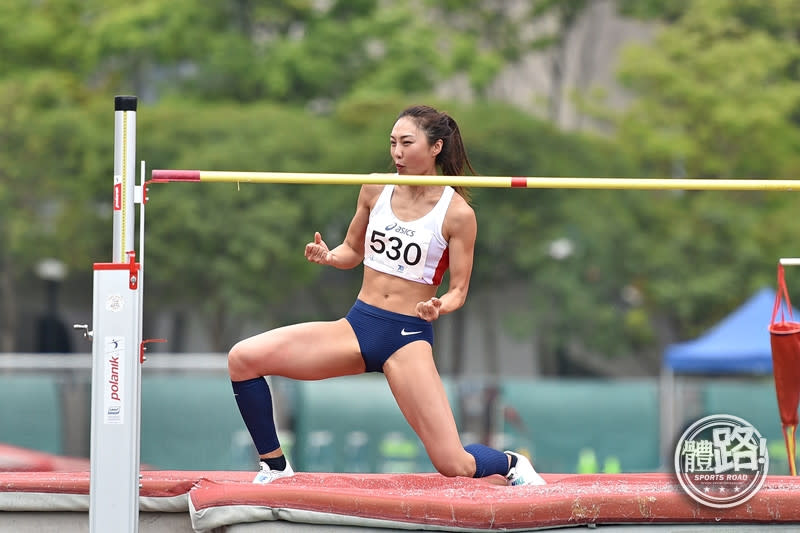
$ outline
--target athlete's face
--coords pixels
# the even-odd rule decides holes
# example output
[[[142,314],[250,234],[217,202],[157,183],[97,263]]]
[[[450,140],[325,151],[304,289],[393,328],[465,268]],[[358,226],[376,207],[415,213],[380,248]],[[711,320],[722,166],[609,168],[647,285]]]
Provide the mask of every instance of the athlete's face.
[[[402,117],[395,123],[390,136],[391,154],[399,175],[436,175],[436,155],[441,151],[442,139],[437,140],[433,145],[429,144],[427,137],[424,132],[420,129],[410,117]]]

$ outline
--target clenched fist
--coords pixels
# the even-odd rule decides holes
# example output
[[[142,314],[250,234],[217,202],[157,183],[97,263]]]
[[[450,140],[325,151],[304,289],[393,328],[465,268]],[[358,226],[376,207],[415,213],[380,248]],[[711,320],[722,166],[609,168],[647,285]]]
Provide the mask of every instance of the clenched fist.
[[[436,320],[439,316],[439,311],[442,304],[441,300],[435,296],[425,302],[419,302],[416,306],[416,312],[417,316],[429,322]]]

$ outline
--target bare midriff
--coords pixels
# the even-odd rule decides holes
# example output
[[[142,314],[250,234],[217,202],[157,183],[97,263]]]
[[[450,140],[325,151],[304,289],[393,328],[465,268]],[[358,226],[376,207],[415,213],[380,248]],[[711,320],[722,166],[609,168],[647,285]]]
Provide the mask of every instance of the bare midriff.
[[[364,274],[362,286],[357,298],[370,305],[386,310],[407,315],[416,316],[416,304],[427,300],[436,295],[437,286],[419,283],[374,270],[368,267],[364,267]]]

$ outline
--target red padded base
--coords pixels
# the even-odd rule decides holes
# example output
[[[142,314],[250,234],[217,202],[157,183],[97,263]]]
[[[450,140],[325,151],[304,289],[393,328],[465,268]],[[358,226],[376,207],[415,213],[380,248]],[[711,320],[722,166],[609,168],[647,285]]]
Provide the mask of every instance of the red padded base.
[[[687,496],[672,475],[660,473],[576,475],[544,474],[547,486],[507,487],[500,476],[481,479],[443,477],[437,474],[359,474],[303,473],[265,485],[252,485],[252,472],[143,471],[141,496],[153,500],[188,495],[186,510],[192,514],[192,523],[215,526],[262,520],[302,520],[313,515],[315,523],[350,524],[373,520],[389,523],[419,524],[427,529],[487,529],[527,530],[592,524],[719,523],[779,524],[800,523],[800,478],[788,476],[768,476],[761,490],[744,504],[728,509],[719,509],[703,506]],[[88,495],[90,475],[85,472],[0,472],[0,503],[3,493],[25,494]]]
[[[789,477],[769,477],[758,494],[740,506],[727,509],[710,508],[697,503],[684,493],[673,476],[668,474],[574,475],[544,475],[548,486],[507,487],[501,477],[481,479],[461,478],[450,479],[436,474],[387,475],[369,474],[317,474],[301,473],[265,486],[224,482],[206,478],[189,494],[195,511],[227,506],[266,506],[272,508],[297,509],[342,515],[453,528],[482,529],[534,529],[587,524],[652,523],[781,523],[800,522],[800,479]]]

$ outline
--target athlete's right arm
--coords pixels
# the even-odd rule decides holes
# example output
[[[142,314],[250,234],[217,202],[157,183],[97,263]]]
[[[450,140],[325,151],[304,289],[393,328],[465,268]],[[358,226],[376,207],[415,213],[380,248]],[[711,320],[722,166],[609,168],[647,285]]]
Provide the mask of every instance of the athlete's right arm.
[[[344,242],[330,251],[327,246],[321,238],[319,232],[315,233],[314,241],[306,245],[305,255],[308,260],[320,264],[327,265],[342,269],[350,269],[360,264],[364,256],[364,242],[370,211],[382,189],[383,185],[362,185],[357,202],[356,211],[350,223]]]

